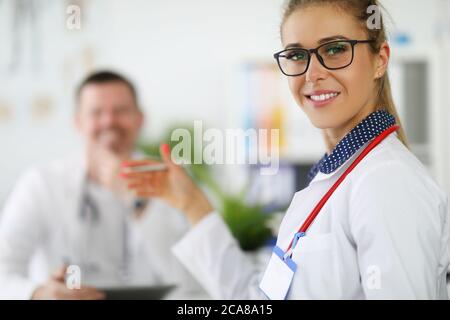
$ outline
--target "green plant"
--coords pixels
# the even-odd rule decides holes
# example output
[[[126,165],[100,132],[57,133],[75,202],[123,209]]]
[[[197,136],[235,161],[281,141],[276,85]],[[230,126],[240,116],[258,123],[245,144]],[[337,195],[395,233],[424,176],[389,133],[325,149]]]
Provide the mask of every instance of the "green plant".
[[[224,220],[229,227],[231,232],[239,243],[241,248],[246,251],[250,251],[255,250],[261,247],[272,237],[272,233],[268,225],[270,214],[264,212],[262,207],[259,205],[248,205],[241,196],[226,195],[222,199],[222,213]]]

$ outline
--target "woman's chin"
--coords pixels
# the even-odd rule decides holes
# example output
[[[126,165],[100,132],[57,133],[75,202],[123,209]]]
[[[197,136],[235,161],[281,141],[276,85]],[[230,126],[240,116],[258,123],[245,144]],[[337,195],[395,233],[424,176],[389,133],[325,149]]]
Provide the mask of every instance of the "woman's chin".
[[[317,115],[307,114],[308,117],[313,126],[319,129],[326,129],[333,128],[337,126],[338,126],[338,122],[336,118],[336,117],[324,115],[325,114]]]

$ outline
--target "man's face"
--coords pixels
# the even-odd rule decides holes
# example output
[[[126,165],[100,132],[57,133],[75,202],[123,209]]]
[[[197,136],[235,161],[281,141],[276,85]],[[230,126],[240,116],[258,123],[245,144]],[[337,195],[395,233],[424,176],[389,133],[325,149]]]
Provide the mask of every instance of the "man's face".
[[[86,143],[89,151],[95,148],[105,148],[117,154],[131,153],[143,122],[143,116],[136,106],[136,102],[130,89],[122,82],[117,81],[98,84],[89,84],[84,87],[80,93],[78,109],[76,116],[76,124]]]

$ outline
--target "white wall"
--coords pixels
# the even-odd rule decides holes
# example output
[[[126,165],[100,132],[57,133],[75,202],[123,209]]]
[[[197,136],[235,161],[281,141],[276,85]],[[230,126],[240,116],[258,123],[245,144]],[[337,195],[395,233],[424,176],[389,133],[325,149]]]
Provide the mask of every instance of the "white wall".
[[[0,205],[20,172],[32,163],[42,162],[80,148],[79,142],[71,124],[72,108],[72,88],[90,67],[110,67],[124,72],[137,83],[143,105],[149,116],[146,135],[158,135],[166,124],[178,120],[203,119],[207,125],[218,127],[236,127],[241,124],[234,121],[237,112],[235,74],[242,62],[257,60],[270,60],[273,53],[281,47],[278,34],[282,0],[192,0],[188,1],[144,0],[97,0],[83,1],[87,7],[82,11],[82,31],[68,31],[65,26],[65,2],[57,0],[38,0],[41,7],[39,23],[35,29],[39,32],[39,51],[33,51],[29,40],[23,40],[28,52],[23,58],[20,68],[12,74],[7,72],[6,66],[10,56],[11,26],[9,22],[12,16],[10,5],[14,0],[4,0],[0,5],[0,101],[13,106],[13,113],[9,121],[0,123],[0,143],[2,150],[0,161]],[[442,0],[427,1],[385,0],[385,4],[390,11],[398,30],[410,30],[418,44],[426,44],[432,39],[436,29],[433,23],[439,13],[435,4]],[[48,94],[54,98],[54,111],[51,117],[42,121],[32,121],[29,116],[30,102],[35,94]],[[31,68],[31,61],[37,55],[41,58],[38,70]]]
[[[39,0],[38,23],[33,28],[38,34],[39,55],[31,45],[29,40],[37,35],[26,28],[21,38],[24,44],[24,49],[20,67],[12,73],[6,71],[11,57],[12,19],[12,0],[0,2],[0,14],[3,25],[0,34],[3,44],[0,48],[1,75],[0,100],[12,106],[13,112],[8,122],[0,122],[0,144],[2,148],[0,194],[0,204],[21,171],[32,163],[41,163],[81,147],[71,122],[73,106],[72,89],[90,67],[115,69],[124,72],[137,83],[144,109],[148,111],[147,135],[158,134],[167,124],[176,121],[203,119],[208,125],[221,127],[226,126],[227,115],[233,116],[232,104],[233,74],[243,60],[270,59],[273,52],[279,48],[278,28],[281,0],[268,1],[248,0],[219,1],[197,0],[190,1],[136,0],[132,2],[120,0],[92,0],[84,2],[86,7],[82,9],[82,30],[68,31],[65,26],[66,10],[64,2],[56,0]],[[30,117],[31,102],[34,95],[47,94],[53,98],[54,108],[52,116],[41,121],[33,121]],[[34,56],[39,56],[39,68],[32,69]],[[92,62],[86,61],[86,52],[92,52]]]
[[[128,71],[139,82],[145,105],[151,113],[150,130],[158,131],[165,123],[175,118],[202,119],[206,122],[219,127],[224,126],[223,117],[231,111],[229,101],[235,89],[230,81],[239,64],[246,60],[271,59],[273,53],[280,47],[278,29],[281,0],[265,1],[251,0],[213,1],[203,0],[181,1],[133,1],[133,8],[140,8],[134,11],[129,9],[129,2],[113,0],[111,35],[106,41],[114,50],[103,52],[102,61]]]

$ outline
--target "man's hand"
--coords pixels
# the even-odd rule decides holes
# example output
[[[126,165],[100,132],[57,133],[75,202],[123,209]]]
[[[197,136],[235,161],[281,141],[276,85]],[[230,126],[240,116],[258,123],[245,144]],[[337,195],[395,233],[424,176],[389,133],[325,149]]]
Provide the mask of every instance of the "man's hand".
[[[34,300],[100,300],[105,298],[105,294],[92,287],[82,287],[79,289],[70,289],[66,286],[64,277],[66,270],[65,266],[58,269],[50,278],[47,282],[37,288],[34,292],[31,299]]]
[[[88,170],[89,178],[91,179],[113,193],[125,202],[130,201],[130,194],[127,190],[127,188],[123,181],[118,177],[121,169],[121,162],[127,158],[126,156],[121,156],[103,147],[99,146],[95,152],[91,152],[88,161]]]
[[[135,192],[136,196],[144,198],[158,197],[173,207],[178,209],[185,214],[192,225],[196,224],[211,212],[213,208],[203,191],[199,188],[184,170],[183,168],[175,164],[171,159],[169,146],[166,144],[161,146],[161,153],[163,161],[167,168],[165,170],[149,172],[134,172],[126,173],[122,172],[122,177],[126,179],[128,187]],[[124,167],[130,167],[156,163],[154,161],[146,160],[141,161],[129,161],[124,164]]]

